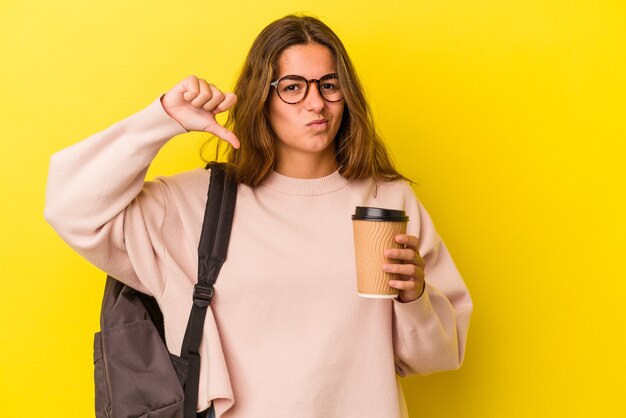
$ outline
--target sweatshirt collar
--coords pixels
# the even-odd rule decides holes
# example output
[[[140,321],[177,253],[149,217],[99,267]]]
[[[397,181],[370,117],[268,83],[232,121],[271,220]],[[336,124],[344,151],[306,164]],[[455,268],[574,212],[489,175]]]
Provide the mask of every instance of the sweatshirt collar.
[[[310,179],[293,178],[285,176],[274,171],[272,173],[261,187],[266,187],[280,193],[291,195],[307,195],[312,196],[332,193],[346,186],[350,182],[337,171],[323,177]]]

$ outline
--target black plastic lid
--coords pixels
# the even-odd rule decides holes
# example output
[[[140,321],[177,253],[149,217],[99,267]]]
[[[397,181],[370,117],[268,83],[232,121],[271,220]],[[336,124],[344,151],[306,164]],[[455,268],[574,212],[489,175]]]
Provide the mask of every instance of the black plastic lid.
[[[352,215],[352,220],[382,221],[393,222],[408,222],[409,219],[404,210],[396,210],[372,207],[363,207],[357,206],[354,215]]]

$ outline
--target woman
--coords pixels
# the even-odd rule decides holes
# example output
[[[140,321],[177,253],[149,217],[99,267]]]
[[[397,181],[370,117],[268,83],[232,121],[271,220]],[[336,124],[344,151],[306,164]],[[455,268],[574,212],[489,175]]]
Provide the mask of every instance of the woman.
[[[396,172],[375,130],[362,88],[341,41],[325,24],[311,17],[289,16],[269,24],[255,40],[233,93],[224,93],[204,80],[190,76],[136,114],[52,156],[45,216],[65,241],[91,262],[128,285],[157,298],[164,315],[168,350],[178,355],[191,305],[191,296],[197,270],[197,249],[210,173],[201,169],[144,182],[145,173],[161,146],[174,136],[190,131],[208,131],[232,145],[227,161],[239,185],[229,253],[216,284],[216,293],[206,320],[201,351],[202,358],[198,409],[220,417],[360,417],[397,417],[408,416],[397,376],[456,369],[462,363],[472,303],[468,291],[426,212],[403,177]],[[410,217],[407,233],[396,238],[404,247],[385,251],[390,262],[380,267],[403,278],[389,283],[400,291],[397,300],[360,298],[356,293],[351,216],[356,205],[403,209]],[[228,130],[217,123],[214,115],[229,110]]]

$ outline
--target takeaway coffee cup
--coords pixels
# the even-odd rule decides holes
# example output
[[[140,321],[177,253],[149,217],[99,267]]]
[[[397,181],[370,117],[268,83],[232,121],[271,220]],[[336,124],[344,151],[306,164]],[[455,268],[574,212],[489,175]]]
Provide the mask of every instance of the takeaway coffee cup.
[[[396,235],[406,233],[408,218],[404,211],[370,207],[363,207],[357,206],[352,217],[353,224],[358,294],[363,297],[374,298],[397,298],[398,290],[389,286],[389,281],[397,279],[398,275],[385,272],[381,269],[383,264],[390,263],[384,255],[384,250],[390,248],[402,248],[395,240]]]

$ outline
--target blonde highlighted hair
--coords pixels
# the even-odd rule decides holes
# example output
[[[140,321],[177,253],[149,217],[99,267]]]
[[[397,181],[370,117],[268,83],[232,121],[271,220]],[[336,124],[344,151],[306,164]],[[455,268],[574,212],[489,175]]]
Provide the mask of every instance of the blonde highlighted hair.
[[[336,63],[339,82],[344,95],[345,106],[341,123],[335,139],[336,157],[340,174],[348,180],[372,178],[381,182],[404,178],[396,169],[380,137],[376,132],[371,112],[361,84],[344,46],[335,33],[321,21],[311,16],[289,15],[271,23],[257,36],[247,56],[234,90],[238,100],[231,110],[225,125],[228,129],[232,130],[241,142],[241,147],[237,150],[229,147],[227,158],[229,168],[238,182],[254,187],[262,184],[273,171],[276,161],[276,137],[270,125],[268,115],[268,98],[271,93],[270,84],[279,74],[278,62],[282,51],[294,45],[319,44],[327,47],[333,55]]]

